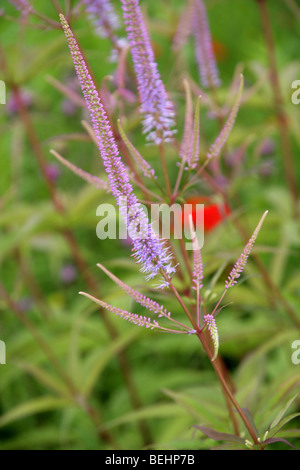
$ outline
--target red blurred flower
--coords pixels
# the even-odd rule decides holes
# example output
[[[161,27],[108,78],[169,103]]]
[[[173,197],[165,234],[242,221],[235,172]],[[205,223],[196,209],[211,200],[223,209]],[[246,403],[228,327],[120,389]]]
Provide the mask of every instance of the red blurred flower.
[[[195,196],[187,199],[185,204],[189,204],[190,208],[186,205],[181,215],[182,220],[182,224],[187,227],[189,226],[189,216],[191,213],[194,226],[197,228],[197,220],[202,219],[199,216],[201,209],[196,206],[200,204],[204,204],[204,231],[209,232],[222,222],[230,213],[230,209],[226,204],[220,203],[213,203],[210,197],[199,196]]]

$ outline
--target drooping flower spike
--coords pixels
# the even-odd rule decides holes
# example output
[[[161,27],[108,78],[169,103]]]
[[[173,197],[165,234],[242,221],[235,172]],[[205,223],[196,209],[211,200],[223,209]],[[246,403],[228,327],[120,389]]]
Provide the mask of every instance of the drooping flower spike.
[[[82,90],[90,115],[93,128],[98,146],[108,178],[110,187],[122,214],[127,229],[132,233],[132,228],[138,228],[131,237],[133,245],[134,257],[137,263],[141,265],[141,271],[145,273],[148,280],[154,278],[159,274],[164,273],[164,279],[158,287],[164,287],[168,284],[165,278],[169,278],[174,274],[175,269],[172,265],[172,258],[165,244],[154,231],[146,216],[133,191],[126,168],[121,159],[110,125],[109,121],[97,91],[74,36],[68,24],[63,15],[60,15],[61,22],[68,42],[75,68]],[[125,200],[126,204],[120,204]]]
[[[139,4],[139,0],[121,0],[125,24],[137,81],[138,94],[141,105],[140,110],[143,116],[143,131],[147,136],[147,140],[159,145],[163,141],[167,142],[172,139],[174,132],[173,128],[175,124],[174,119],[175,115],[173,103],[169,99],[163,83],[160,77],[148,33]]]
[[[129,286],[122,281],[102,265],[99,263],[96,265],[107,275],[127,294],[136,302],[143,306],[149,311],[155,314],[160,318],[163,317],[173,322],[178,326],[187,330],[190,332],[190,327],[189,327],[178,321],[173,319],[170,312],[168,312],[166,308],[162,305],[137,291],[133,288]]]
[[[156,329],[167,332],[177,334],[193,334],[196,332],[193,330],[188,330],[170,329],[159,325],[157,321],[149,317],[132,313],[128,311],[111,305],[99,299],[98,299],[91,295],[84,292],[79,292],[79,294],[84,296],[88,298],[97,304],[101,307],[105,309],[119,317],[132,323],[138,326],[143,326],[152,330]]]

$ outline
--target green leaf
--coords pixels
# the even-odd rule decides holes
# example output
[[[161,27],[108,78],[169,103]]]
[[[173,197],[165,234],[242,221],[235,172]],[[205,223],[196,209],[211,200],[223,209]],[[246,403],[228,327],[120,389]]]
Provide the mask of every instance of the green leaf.
[[[187,413],[180,407],[176,404],[171,404],[159,403],[148,407],[145,407],[135,411],[126,414],[105,424],[105,429],[109,429],[143,419],[157,419],[170,418],[174,416],[183,416]]]
[[[280,410],[269,426],[269,430],[271,430],[277,426],[281,421],[287,411],[293,403],[298,396],[299,396],[300,392],[297,392]]]
[[[293,413],[281,419],[277,425],[272,427],[269,432],[268,431],[267,437],[272,437],[278,433],[287,423],[296,418],[300,416],[300,413]]]
[[[16,421],[35,414],[52,410],[59,409],[63,408],[70,405],[71,401],[64,399],[57,398],[50,396],[44,396],[44,397],[33,399],[19,405],[4,414],[0,418],[0,428]]]
[[[99,350],[91,357],[87,361],[87,366],[85,372],[85,376],[82,380],[80,387],[82,394],[87,397],[91,394],[96,384],[100,377],[102,372],[112,358],[116,355],[126,346],[136,338],[139,333],[139,329],[132,329],[124,335],[120,337],[109,345]]]

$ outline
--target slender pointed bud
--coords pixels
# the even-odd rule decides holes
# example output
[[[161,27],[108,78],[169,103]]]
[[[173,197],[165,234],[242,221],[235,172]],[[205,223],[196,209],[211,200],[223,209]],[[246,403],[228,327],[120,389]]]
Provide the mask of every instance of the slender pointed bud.
[[[192,140],[193,120],[193,106],[192,101],[191,90],[188,81],[184,79],[183,84],[185,89],[186,101],[186,105],[185,116],[183,136],[179,153],[182,160],[187,161],[190,151],[190,144]]]
[[[220,86],[220,81],[217,67],[213,49],[213,45],[209,25],[205,4],[204,4],[203,0],[195,0],[194,17],[194,30],[196,54],[196,59],[198,63],[200,77],[203,88],[215,88]]]
[[[190,168],[195,169],[199,161],[200,143],[200,104],[201,96],[199,96],[196,103],[194,121],[192,139],[190,152],[187,163]]]
[[[207,155],[208,158],[218,157],[229,136],[234,124],[238,111],[240,106],[243,88],[244,79],[242,74],[240,78],[240,83],[237,95],[234,104],[226,122],[218,137],[214,143],[210,148]]]
[[[108,182],[104,181],[98,177],[87,172],[76,166],[67,160],[54,150],[50,150],[50,153],[65,166],[75,174],[85,181],[91,185],[96,187],[98,189],[105,190],[103,191],[110,192],[110,190]]]
[[[208,315],[204,315],[204,321],[208,328],[210,334],[213,341],[214,349],[214,353],[212,359],[213,362],[216,358],[218,354],[219,346],[219,337],[218,330],[214,316],[210,314],[206,314]]]
[[[198,290],[196,289],[201,289],[203,286],[202,282],[203,278],[203,266],[200,247],[194,227],[192,219],[192,215],[190,213],[189,218],[189,222],[192,242],[193,248],[193,289]]]
[[[176,32],[174,36],[173,41],[172,47],[175,52],[180,51],[183,47],[187,41],[192,31],[193,16],[195,8],[194,4],[194,0],[189,0],[187,5],[184,8],[180,16],[180,18]]]
[[[121,0],[125,24],[133,62],[136,75],[139,98],[141,105],[140,111],[143,116],[143,131],[147,136],[148,140],[158,145],[163,142],[171,141],[174,133],[172,129],[175,123],[174,120],[175,115],[173,103],[169,100],[163,83],[160,77],[151,44],[148,32],[144,21],[138,0]]]
[[[250,239],[239,258],[235,264],[228,278],[225,283],[226,290],[237,283],[237,279],[239,278],[245,267],[249,256],[251,252],[259,232],[261,228],[268,211],[265,211],[258,224]]]
[[[77,43],[69,26],[63,15],[59,15],[66,36],[75,68],[82,90],[90,115],[93,129],[106,172],[108,177],[109,185],[118,205],[122,206],[122,201],[126,200],[126,212],[123,206],[119,208],[129,232],[131,227],[138,228],[135,232],[132,238],[133,248],[135,261],[142,266],[141,271],[145,273],[148,280],[152,279],[163,271],[165,276],[170,277],[175,273],[176,268],[172,266],[172,258],[168,249],[165,245],[165,241],[160,239],[154,230],[135,195],[125,166],[121,159],[107,115],[102,104],[97,90],[94,84]],[[164,278],[158,287],[165,287],[167,283]]]
[[[118,125],[118,129],[123,140],[125,144],[136,164],[139,169],[143,174],[145,177],[150,178],[156,178],[154,169],[152,169],[148,162],[144,159],[138,151],[130,141],[125,133],[123,128],[121,124],[119,119],[117,123]]]

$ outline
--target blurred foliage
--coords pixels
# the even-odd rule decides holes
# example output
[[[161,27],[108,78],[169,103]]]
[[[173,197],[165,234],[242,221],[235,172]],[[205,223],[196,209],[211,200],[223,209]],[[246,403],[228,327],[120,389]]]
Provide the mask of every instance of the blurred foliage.
[[[155,449],[208,449],[215,446],[214,440],[192,427],[199,426],[212,428],[222,433],[233,432],[222,392],[210,364],[196,338],[148,332],[109,315],[109,321],[116,334],[113,338],[101,313],[77,292],[87,290],[85,274],[93,275],[103,300],[139,313],[143,310],[136,305],[95,266],[100,262],[131,286],[136,286],[161,301],[180,319],[182,313],[172,297],[151,292],[130,256],[130,247],[117,240],[100,240],[96,238],[97,206],[104,202],[113,202],[110,195],[90,187],[56,162],[49,151],[53,148],[87,172],[104,176],[98,152],[82,124],[88,117],[80,105],[67,112],[66,96],[53,85],[53,78],[67,86],[74,81],[74,70],[62,30],[46,26],[41,19],[31,17],[24,24],[11,4],[7,4],[1,22],[1,77],[7,85],[7,104],[0,107],[0,250],[1,282],[11,302],[0,292],[0,337],[6,344],[6,365],[0,365],[0,449],[139,449],[148,446]],[[219,91],[219,102],[225,103],[236,65],[243,64],[246,90],[254,90],[242,106],[226,149],[229,156],[250,137],[242,165],[230,188],[230,195],[234,210],[230,218],[206,236],[203,250],[207,304],[213,306],[231,266],[245,245],[233,221],[238,220],[249,234],[266,208],[269,213],[254,250],[281,296],[280,302],[266,285],[257,264],[251,259],[241,282],[227,295],[226,306],[219,315],[220,353],[236,387],[237,400],[252,413],[260,435],[264,435],[276,415],[299,390],[300,366],[292,363],[292,343],[300,338],[299,220],[294,215],[289,191],[283,175],[283,159],[271,88],[267,75],[267,56],[256,1],[214,0],[207,3],[213,38],[221,51],[218,63],[223,84]],[[192,41],[178,57],[173,53],[171,44],[185,2],[181,0],[145,1],[143,5],[161,75],[177,107],[179,137],[182,133],[185,102],[181,80],[187,73],[198,84]],[[298,181],[300,177],[299,152],[299,108],[291,103],[291,82],[300,78],[299,43],[299,20],[286,1],[268,2],[276,46],[276,54]],[[114,93],[113,83],[107,77],[115,74],[116,64],[109,61],[110,41],[97,36],[82,13],[71,23],[99,86],[106,85],[117,102],[111,113],[114,121],[121,115],[135,144],[160,174],[156,147],[145,146],[136,112],[136,104],[124,112],[121,101]],[[28,108],[32,125],[46,164],[58,166],[59,174],[53,185],[66,210],[58,214],[52,203],[24,122],[12,103],[15,86],[30,97]],[[217,126],[204,103],[201,110],[201,148],[204,153],[217,135]],[[300,449],[299,418],[295,415],[275,436],[287,439]],[[133,407],[125,372],[119,364],[123,353],[127,356],[132,382],[142,405],[137,409]],[[63,233],[72,231],[87,267],[81,273]],[[57,13],[52,2],[35,2],[38,11],[57,22]],[[170,146],[167,156],[171,179],[175,184],[178,156]],[[200,194],[208,190],[200,180],[190,192]],[[292,414],[300,410],[297,396],[289,410]],[[284,442],[276,442],[269,448],[286,449]],[[240,422],[242,439],[248,439]],[[269,151],[260,151],[269,142]]]

